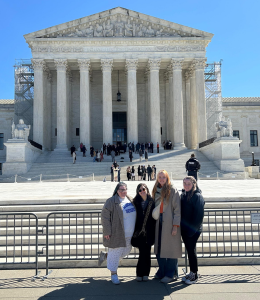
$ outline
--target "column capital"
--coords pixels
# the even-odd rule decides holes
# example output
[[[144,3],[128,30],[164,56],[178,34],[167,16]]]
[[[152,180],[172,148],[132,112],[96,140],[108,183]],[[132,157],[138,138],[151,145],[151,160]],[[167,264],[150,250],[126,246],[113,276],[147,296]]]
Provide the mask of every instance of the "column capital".
[[[69,80],[69,82],[72,82],[73,80],[73,78],[71,70],[69,67],[67,67],[66,72],[66,74]]]
[[[33,65],[33,69],[35,70],[44,71],[44,68],[46,68],[46,64],[44,59],[31,59],[31,61]]]
[[[184,59],[183,58],[179,59],[173,59],[172,57],[171,62],[171,66],[172,70],[182,70],[183,63]]]
[[[113,59],[101,59],[101,68],[103,72],[106,71],[112,71],[113,67]]]
[[[63,69],[66,70],[68,66],[68,62],[67,59],[54,59],[54,63],[57,70],[59,69]]]
[[[148,68],[150,71],[154,70],[158,70],[159,72],[161,61],[161,59],[149,59],[148,62]]]
[[[126,59],[126,64],[125,66],[127,71],[132,70],[136,71],[138,67],[138,59]]]
[[[78,63],[80,71],[90,71],[91,67],[90,63],[90,59],[78,59]]]
[[[190,69],[186,70],[186,71],[184,75],[186,83],[188,80],[189,82],[190,76],[191,78],[191,73],[192,73]]]
[[[168,75],[169,77],[173,77],[173,73],[171,63],[167,68]]]
[[[205,58],[201,59],[194,59],[193,63],[194,62],[195,71],[196,70],[204,70],[205,68],[206,63],[207,59]]]

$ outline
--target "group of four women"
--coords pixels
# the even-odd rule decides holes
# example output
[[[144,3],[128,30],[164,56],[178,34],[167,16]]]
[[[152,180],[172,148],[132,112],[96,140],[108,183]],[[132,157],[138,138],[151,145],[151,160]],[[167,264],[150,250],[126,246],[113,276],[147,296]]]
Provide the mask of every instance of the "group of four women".
[[[127,185],[123,182],[118,183],[114,192],[113,196],[106,201],[102,210],[101,217],[103,229],[103,245],[108,248],[108,253],[101,251],[99,258],[99,267],[107,259],[107,267],[111,272],[111,279],[114,284],[120,284],[117,273],[118,266],[121,259],[129,254],[133,246],[139,249],[139,256],[136,271],[136,281],[148,281],[151,265],[151,248],[154,244],[154,249],[159,267],[154,277],[164,283],[168,283],[178,278],[178,260],[182,255],[182,249],[181,236],[187,250],[191,272],[181,279],[187,284],[192,284],[197,282],[198,278],[198,269],[196,251],[196,244],[202,230],[202,224],[204,213],[204,200],[199,189],[197,187],[195,178],[191,176],[185,177],[183,181],[183,189],[180,197],[178,191],[171,183],[167,171],[163,170],[157,174],[157,178],[151,194],[146,184],[142,183],[138,184],[136,191],[136,195],[133,200],[127,195]]]

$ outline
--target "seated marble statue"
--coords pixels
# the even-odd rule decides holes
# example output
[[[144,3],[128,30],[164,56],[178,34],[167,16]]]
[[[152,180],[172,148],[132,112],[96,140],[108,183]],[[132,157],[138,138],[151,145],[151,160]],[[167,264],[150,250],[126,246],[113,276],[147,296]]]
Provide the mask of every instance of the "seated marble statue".
[[[226,117],[222,117],[221,121],[214,123],[216,124],[217,134],[217,138],[224,137],[228,137],[233,136],[232,123],[229,117],[226,121],[225,118]]]
[[[29,125],[24,124],[24,123],[23,119],[20,119],[19,122],[19,124],[15,125],[13,121],[11,128],[12,126],[12,138],[15,139],[21,139],[28,140],[30,130],[31,126]]]

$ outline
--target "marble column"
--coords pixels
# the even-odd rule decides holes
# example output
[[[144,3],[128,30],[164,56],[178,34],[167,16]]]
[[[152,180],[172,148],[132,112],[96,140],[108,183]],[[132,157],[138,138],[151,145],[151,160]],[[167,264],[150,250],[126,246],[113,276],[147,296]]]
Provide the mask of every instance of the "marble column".
[[[197,111],[198,133],[198,143],[200,143],[206,140],[207,140],[207,130],[206,109],[205,89],[205,85],[204,72],[206,59],[196,59],[194,60],[195,66],[195,71],[196,91]]]
[[[45,105],[45,117],[44,115],[45,123],[44,137],[45,145],[46,149],[51,150],[52,148],[52,141],[51,137],[52,137],[51,131],[51,127],[52,121],[51,123],[52,109],[51,103],[52,97],[52,75],[49,69],[46,69],[45,74],[46,72],[46,86]]]
[[[150,72],[148,68],[145,71],[144,75],[145,83],[145,115],[146,133],[146,139],[149,141],[151,141],[151,127],[150,110]]]
[[[169,128],[169,132],[168,141],[169,139],[172,143],[173,145],[174,141],[174,117],[173,119],[174,113],[174,109],[173,92],[173,74],[171,65],[169,65],[167,69],[168,69],[169,83],[169,102],[168,109],[169,119],[168,124]]]
[[[198,126],[197,117],[197,111],[196,92],[196,83],[195,76],[194,65],[193,63],[189,69],[190,81],[190,113],[191,117],[190,119],[191,129],[190,133],[191,139],[191,149],[197,149],[198,142],[197,135],[197,124]]]
[[[67,59],[55,59],[54,61],[57,71],[57,144],[55,150],[61,150],[63,151],[68,150],[67,141],[68,132],[67,127],[67,109],[68,111],[67,102],[67,76],[66,72],[68,64],[67,63]]]
[[[150,72],[150,105],[150,123],[151,141],[155,146],[158,142],[161,146],[161,139],[160,118],[160,97],[159,76],[159,72],[161,61],[161,59],[148,59],[148,64]]]
[[[170,90],[169,77],[169,73],[167,70],[164,74],[165,84],[165,94],[166,100],[165,104],[166,112],[166,139],[169,140],[170,138],[170,112],[169,108],[170,102]]]
[[[103,74],[103,143],[110,144],[113,142],[113,129],[112,110],[112,79],[111,79],[113,64],[113,59],[101,59],[101,66]]]
[[[44,127],[44,76],[44,70],[46,66],[44,59],[31,59],[32,62],[34,70],[34,93],[33,114],[33,140],[38,143],[44,147],[44,137],[43,133]]]
[[[80,72],[80,142],[84,144],[89,151],[90,145],[90,77],[89,73],[90,69],[90,59],[78,59],[78,61]]]
[[[126,59],[127,81],[127,135],[128,143],[133,141],[135,145],[138,141],[138,121],[137,100],[137,81],[136,76],[138,64],[138,59]]]
[[[178,149],[177,150],[185,148],[184,139],[184,132],[183,111],[183,105],[182,84],[182,69],[183,59],[172,59],[171,63],[173,74],[173,99],[174,113],[173,117],[174,121],[174,149]]]
[[[190,87],[190,73],[191,72],[187,71],[185,73],[185,87],[186,105],[186,113],[187,117],[186,119],[187,137],[187,145],[185,145],[189,148],[191,148],[191,108],[190,110],[191,106]]]

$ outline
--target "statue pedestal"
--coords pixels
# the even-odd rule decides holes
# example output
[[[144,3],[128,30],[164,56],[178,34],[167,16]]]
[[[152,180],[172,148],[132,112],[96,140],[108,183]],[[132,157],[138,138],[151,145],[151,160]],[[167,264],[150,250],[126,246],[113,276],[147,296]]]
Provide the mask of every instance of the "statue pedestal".
[[[4,144],[6,147],[6,161],[3,165],[2,174],[8,176],[23,174],[27,173],[33,164],[42,152],[42,151],[36,148],[30,144],[27,140],[21,139],[10,139]]]
[[[245,170],[244,161],[240,157],[240,152],[239,145],[242,141],[237,138],[233,137],[220,137],[215,140],[212,144],[206,146],[199,149],[203,154],[217,166],[220,170],[228,172],[244,172]]]
[[[248,172],[250,178],[254,178],[258,179],[260,174],[259,173],[259,166],[249,166],[245,168]]]

